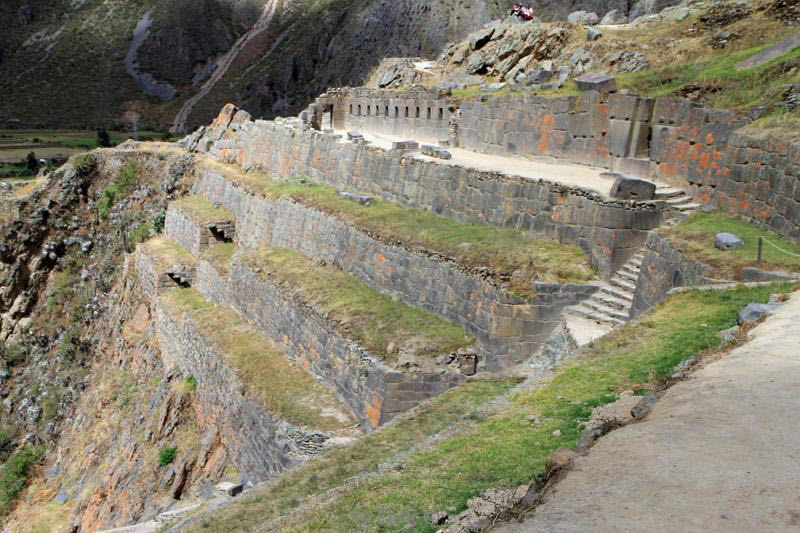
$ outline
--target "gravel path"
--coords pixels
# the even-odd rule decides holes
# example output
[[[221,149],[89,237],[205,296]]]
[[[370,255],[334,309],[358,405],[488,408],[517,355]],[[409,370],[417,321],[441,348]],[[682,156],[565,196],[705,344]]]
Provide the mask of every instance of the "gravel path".
[[[504,524],[494,532],[665,531],[797,531],[800,527],[800,428],[797,423],[800,400],[800,291],[751,332],[752,339],[668,390],[643,422],[626,426],[601,438],[587,456],[576,459],[574,468],[535,511],[521,523]]]

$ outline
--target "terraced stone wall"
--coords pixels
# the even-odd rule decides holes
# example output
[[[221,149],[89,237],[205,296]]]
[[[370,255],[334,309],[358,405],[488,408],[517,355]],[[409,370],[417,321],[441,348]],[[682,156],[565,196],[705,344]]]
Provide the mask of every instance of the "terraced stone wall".
[[[164,303],[153,299],[155,326],[162,354],[169,353],[184,374],[194,376],[198,384],[195,391],[195,402],[203,424],[218,428],[224,445],[229,456],[238,469],[254,481],[270,479],[286,469],[291,468],[306,458],[303,448],[303,437],[315,436],[281,421],[260,405],[257,401],[242,393],[242,386],[235,374],[224,362],[224,358],[201,335],[190,319],[185,316],[178,318],[171,316],[164,308]]]
[[[385,242],[332,216],[286,199],[271,200],[249,194],[230,180],[210,170],[205,170],[193,187],[193,192],[232,211],[236,216],[240,246],[253,249],[264,245],[295,249],[309,257],[337,265],[377,290],[398,296],[408,304],[438,315],[463,327],[478,339],[484,352],[487,370],[495,370],[524,361],[541,346],[558,323],[561,310],[588,297],[597,288],[590,285],[541,285],[532,299],[523,299],[504,289],[477,273],[468,271],[452,260],[433,253]],[[202,274],[202,267],[198,265],[198,277]]]
[[[451,98],[433,93],[419,92],[399,93],[395,91],[379,91],[361,88],[352,90],[346,101],[344,112],[346,129],[392,135],[436,144],[441,140],[450,140],[450,121],[455,110],[451,105]]]
[[[464,377],[460,374],[443,370],[427,371],[401,371],[392,369],[373,357],[362,347],[338,333],[326,319],[312,308],[298,301],[294,295],[263,279],[246,267],[234,261],[228,277],[227,303],[283,348],[290,359],[326,381],[341,400],[349,405],[366,427],[373,429],[423,401],[438,395],[461,382]],[[219,296],[219,285],[215,277],[202,275],[198,277],[195,288],[211,300]]]
[[[338,137],[311,130],[302,131],[266,121],[240,123],[224,132],[217,141],[197,145],[225,161],[237,163],[245,168],[258,167],[277,178],[304,176],[345,189],[379,197],[390,202],[423,209],[464,222],[476,222],[499,227],[507,227],[550,237],[560,242],[582,246],[601,275],[607,278],[625,262],[630,255],[643,244],[648,231],[660,225],[666,211],[658,205],[607,200],[587,190],[568,187],[543,180],[539,181],[487,172],[406,157],[372,147],[341,142]]]
[[[679,186],[688,187],[689,192],[699,203],[717,206],[729,213],[735,213],[800,242],[800,144],[767,137],[758,137],[735,131],[748,121],[729,112],[708,110],[684,100],[665,100],[656,101],[653,131],[650,154],[653,173],[659,178]]]
[[[631,313],[632,318],[638,316],[654,305],[662,301],[673,287],[705,285],[708,281],[707,276],[712,272],[711,267],[685,257],[679,252],[670,246],[668,240],[651,233],[648,237],[645,246],[645,251],[636,285]]]

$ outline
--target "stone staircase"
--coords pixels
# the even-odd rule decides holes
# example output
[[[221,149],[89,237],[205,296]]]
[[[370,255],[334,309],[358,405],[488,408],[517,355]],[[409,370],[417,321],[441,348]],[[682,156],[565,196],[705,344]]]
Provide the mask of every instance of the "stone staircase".
[[[592,296],[579,304],[565,309],[565,314],[585,318],[604,325],[612,327],[627,321],[630,315],[634,294],[643,256],[643,250],[639,249],[636,254],[617,271],[608,283],[602,283],[600,289]]]
[[[700,207],[700,204],[695,203],[691,197],[687,194],[685,190],[680,188],[662,184],[657,186],[654,200],[662,200],[672,207],[679,210],[679,211],[686,212],[692,211]]]

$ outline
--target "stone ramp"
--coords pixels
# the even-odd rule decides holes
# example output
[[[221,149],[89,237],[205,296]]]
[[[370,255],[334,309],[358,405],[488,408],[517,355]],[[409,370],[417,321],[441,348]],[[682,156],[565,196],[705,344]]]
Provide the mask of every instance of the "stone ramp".
[[[800,292],[752,331],[752,340],[668,390],[644,421],[621,428],[600,439],[587,456],[575,459],[574,468],[550,493],[532,515],[520,523],[506,524],[492,531],[513,532],[656,531],[797,531],[800,526],[800,493],[796,490],[800,473],[800,434],[796,422],[800,399],[800,340],[796,331],[800,318]]]

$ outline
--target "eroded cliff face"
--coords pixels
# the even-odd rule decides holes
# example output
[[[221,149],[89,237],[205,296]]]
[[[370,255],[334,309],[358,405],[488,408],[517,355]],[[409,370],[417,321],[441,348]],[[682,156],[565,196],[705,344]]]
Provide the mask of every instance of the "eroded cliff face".
[[[146,153],[124,146],[76,158],[43,179],[41,187],[31,196],[3,209],[13,208],[0,245],[0,371],[0,425],[3,430],[2,461],[21,449],[36,450],[43,458],[33,469],[30,487],[20,494],[20,503],[6,524],[13,531],[37,526],[86,531],[124,525],[159,512],[179,498],[206,489],[221,477],[229,465],[217,431],[197,429],[204,413],[194,410],[192,379],[164,369],[151,323],[150,309],[142,299],[138,281],[125,259],[136,243],[160,230],[168,201],[186,189],[191,179],[191,157],[170,147]],[[160,451],[174,447],[177,451],[171,464],[159,460]]]

